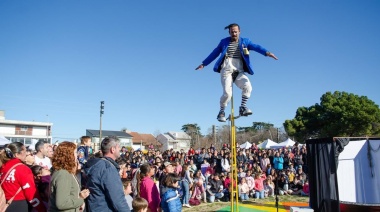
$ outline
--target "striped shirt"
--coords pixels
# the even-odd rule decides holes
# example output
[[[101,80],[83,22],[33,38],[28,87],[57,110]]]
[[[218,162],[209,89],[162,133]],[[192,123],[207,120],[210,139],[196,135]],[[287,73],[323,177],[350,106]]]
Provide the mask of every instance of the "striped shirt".
[[[239,43],[237,42],[230,42],[228,46],[227,52],[226,56],[231,58],[235,58],[239,59],[241,58],[241,54],[239,49],[238,46]]]

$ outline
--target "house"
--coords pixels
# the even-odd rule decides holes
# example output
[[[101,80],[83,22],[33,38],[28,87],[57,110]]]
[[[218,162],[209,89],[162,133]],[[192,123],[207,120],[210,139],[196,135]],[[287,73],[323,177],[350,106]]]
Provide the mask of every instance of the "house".
[[[109,136],[114,136],[120,139],[120,146],[131,147],[132,147],[132,135],[129,134],[123,131],[118,131],[102,130],[102,139]],[[91,138],[91,140],[94,145],[95,152],[96,151],[100,149],[99,143],[99,130],[96,130],[86,129],[86,136],[90,136]]]
[[[32,140],[41,140],[39,139],[47,140],[50,144],[52,140],[51,129],[53,124],[48,122],[25,121],[21,120],[5,120],[5,111],[0,110],[0,135],[3,135],[4,137],[12,142],[20,142],[27,146],[32,144]]]
[[[180,151],[182,148],[186,153],[190,148],[191,137],[186,133],[184,132],[169,132],[162,134],[158,135],[156,139],[162,144],[161,151],[166,151],[164,150],[172,149],[175,151]]]
[[[145,134],[136,132],[126,131],[128,133],[133,136],[132,141],[133,145],[132,146],[134,150],[141,149],[141,150],[148,149],[149,147],[149,145],[153,145],[154,149],[157,149],[162,146],[162,144],[156,140],[156,138],[151,134]]]

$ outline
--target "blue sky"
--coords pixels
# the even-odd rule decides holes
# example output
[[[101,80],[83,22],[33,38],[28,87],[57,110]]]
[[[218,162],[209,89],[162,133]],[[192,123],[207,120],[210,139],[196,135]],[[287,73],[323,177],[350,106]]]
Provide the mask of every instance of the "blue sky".
[[[224,27],[233,22],[241,24],[241,37],[247,37],[276,54],[278,62],[251,51],[255,75],[249,76],[254,89],[247,105],[254,111],[254,115],[236,120],[236,126],[250,126],[256,121],[271,123],[280,128],[285,120],[294,118],[297,108],[303,106],[308,107],[320,102],[320,97],[328,91],[344,91],[369,98],[379,105],[380,101],[380,1],[375,0],[361,1],[282,1],[278,0],[268,1],[249,0],[245,1],[189,1],[65,0],[42,0],[36,1],[0,0],[0,110],[6,110],[6,119],[49,122],[53,123],[53,136],[58,140],[74,138],[84,135],[86,129],[98,129],[100,100],[106,101],[102,128],[106,130],[120,130],[124,128],[142,133],[161,133],[181,130],[182,124],[197,123],[201,128],[202,133],[206,134],[212,125],[222,125],[215,119],[219,109],[219,99],[222,92],[219,75],[212,71],[213,63],[200,71],[194,70],[228,33]],[[235,109],[240,105],[240,91],[235,86],[234,95]]]

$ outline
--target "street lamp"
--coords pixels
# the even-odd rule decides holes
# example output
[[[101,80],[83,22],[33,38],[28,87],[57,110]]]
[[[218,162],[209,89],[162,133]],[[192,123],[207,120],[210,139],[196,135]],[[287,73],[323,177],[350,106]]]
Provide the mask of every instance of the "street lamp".
[[[102,137],[102,116],[104,113],[104,101],[101,101],[100,112],[100,121],[99,136],[99,144],[100,144]]]

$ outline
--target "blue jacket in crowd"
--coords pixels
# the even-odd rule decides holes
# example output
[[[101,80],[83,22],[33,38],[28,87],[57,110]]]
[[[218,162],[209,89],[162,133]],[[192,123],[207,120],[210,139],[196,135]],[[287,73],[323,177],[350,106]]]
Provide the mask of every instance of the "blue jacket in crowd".
[[[213,69],[216,72],[220,72],[225,56],[227,52],[228,46],[231,40],[231,36],[226,38],[222,39],[218,45],[202,63],[205,66],[209,65],[212,61],[214,61],[220,54],[220,56],[216,62]],[[257,44],[252,43],[248,38],[245,38],[239,37],[239,49],[241,53],[243,61],[244,67],[244,71],[252,75],[254,73],[250,61],[249,55],[245,55],[243,52],[243,48],[247,48],[248,50],[252,50],[257,52],[265,56],[268,51],[264,48]]]
[[[87,203],[86,207],[89,212],[96,212],[100,211],[105,212],[113,211],[126,212],[131,212],[126,201],[124,192],[123,187],[119,173],[119,166],[113,159],[106,157],[102,158],[97,158],[91,159],[86,163],[84,168],[86,177],[87,184],[86,187],[90,190],[90,194],[87,199]]]
[[[283,165],[284,161],[282,157],[274,157],[273,161],[274,165],[274,168],[277,170],[281,170],[283,169]]]
[[[167,187],[164,187],[163,191],[162,191],[163,193],[161,201],[161,208],[163,212],[181,212],[182,210],[182,206],[181,202],[179,198],[179,195],[176,189]]]

